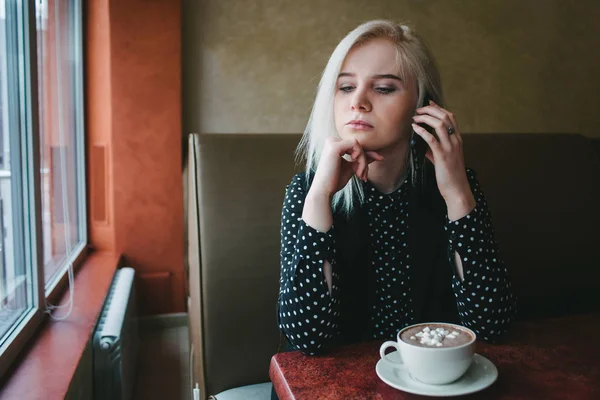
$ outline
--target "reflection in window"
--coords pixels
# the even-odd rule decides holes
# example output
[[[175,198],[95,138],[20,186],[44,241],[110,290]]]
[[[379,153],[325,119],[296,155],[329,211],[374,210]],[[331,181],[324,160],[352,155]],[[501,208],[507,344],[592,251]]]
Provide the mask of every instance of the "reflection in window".
[[[0,348],[2,348],[12,332],[18,327],[20,319],[33,307],[33,289],[35,288],[32,271],[30,237],[27,232],[28,216],[32,214],[33,207],[30,194],[27,190],[28,183],[34,181],[27,161],[29,132],[22,111],[28,105],[23,83],[28,68],[20,62],[26,47],[22,37],[18,34],[23,26],[22,17],[15,2],[7,2],[0,0]]]
[[[80,251],[85,242],[84,163],[83,131],[81,97],[81,59],[79,2],[70,0],[44,0],[38,2],[36,15],[38,64],[39,117],[41,162],[42,211],[44,270],[46,286],[50,286],[57,275],[61,276],[72,257]]]

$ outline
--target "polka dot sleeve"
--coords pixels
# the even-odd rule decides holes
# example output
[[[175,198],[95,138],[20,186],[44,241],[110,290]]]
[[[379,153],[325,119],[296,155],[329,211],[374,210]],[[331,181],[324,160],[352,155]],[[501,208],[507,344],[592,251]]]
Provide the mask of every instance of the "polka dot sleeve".
[[[287,188],[282,211],[281,236],[281,263],[280,290],[278,304],[278,322],[280,330],[285,334],[289,342],[296,348],[307,354],[315,354],[324,349],[328,343],[338,334],[339,304],[338,296],[339,292],[338,282],[339,278],[336,272],[333,228],[326,233],[320,232],[307,225],[301,218],[306,194],[304,178],[304,174],[297,174]],[[324,260],[329,260],[332,266],[332,290],[330,294],[323,270]]]
[[[446,227],[449,237],[448,261],[455,266],[454,252],[458,252],[462,262],[464,277],[462,282],[455,271],[452,286],[456,297],[460,319],[464,325],[474,330],[479,337],[487,341],[492,341],[506,331],[515,314],[516,308],[516,299],[513,293],[508,275],[507,269],[500,257],[490,215],[485,197],[473,171],[468,168],[467,173],[471,187],[477,203],[475,209],[464,217],[456,221],[448,221]]]

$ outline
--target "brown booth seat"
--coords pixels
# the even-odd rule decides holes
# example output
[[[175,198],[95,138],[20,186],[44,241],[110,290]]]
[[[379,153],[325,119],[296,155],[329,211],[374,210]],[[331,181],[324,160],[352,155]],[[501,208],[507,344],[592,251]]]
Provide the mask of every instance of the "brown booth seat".
[[[279,285],[280,215],[286,185],[302,167],[294,166],[294,152],[301,135],[291,134],[190,134],[188,209],[189,220],[190,302],[191,339],[193,346],[193,379],[203,387],[205,395],[213,395],[229,389],[268,381],[269,360],[278,351],[279,333],[276,324],[276,305]],[[600,265],[598,228],[600,224],[600,141],[573,134],[464,134],[465,157],[468,166],[474,168],[487,197],[502,255],[507,264],[519,299],[519,320],[525,320],[599,310],[599,302],[593,297],[600,289]],[[218,400],[245,396],[242,388],[216,396]]]

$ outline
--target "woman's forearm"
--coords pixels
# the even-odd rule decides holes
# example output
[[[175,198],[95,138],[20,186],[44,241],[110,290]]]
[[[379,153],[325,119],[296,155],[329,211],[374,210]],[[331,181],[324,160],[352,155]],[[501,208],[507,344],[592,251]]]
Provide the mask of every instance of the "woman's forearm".
[[[331,197],[328,195],[311,189],[307,194],[304,205],[302,216],[302,218],[307,225],[321,232],[326,232],[330,230],[333,224],[333,219],[331,205]]]
[[[302,218],[307,225],[320,232],[326,232],[330,230],[333,224],[333,219],[331,205],[331,199],[328,195],[309,190],[309,191],[306,197],[302,215]],[[326,259],[323,264],[323,269],[322,271],[327,283],[330,295],[332,292],[332,266]]]

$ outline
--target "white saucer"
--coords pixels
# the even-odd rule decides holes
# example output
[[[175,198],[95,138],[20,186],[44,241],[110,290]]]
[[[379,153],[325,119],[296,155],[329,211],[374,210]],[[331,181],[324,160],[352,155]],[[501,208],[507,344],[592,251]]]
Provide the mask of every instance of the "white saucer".
[[[478,354],[474,354],[473,362],[465,374],[455,382],[443,385],[433,385],[421,383],[410,376],[407,371],[396,368],[386,363],[380,359],[376,365],[376,372],[380,379],[387,384],[395,388],[406,392],[420,395],[446,397],[463,395],[473,393],[485,389],[495,382],[498,376],[498,371],[494,364],[486,358]],[[400,361],[397,350],[386,355],[390,360],[398,362]]]

